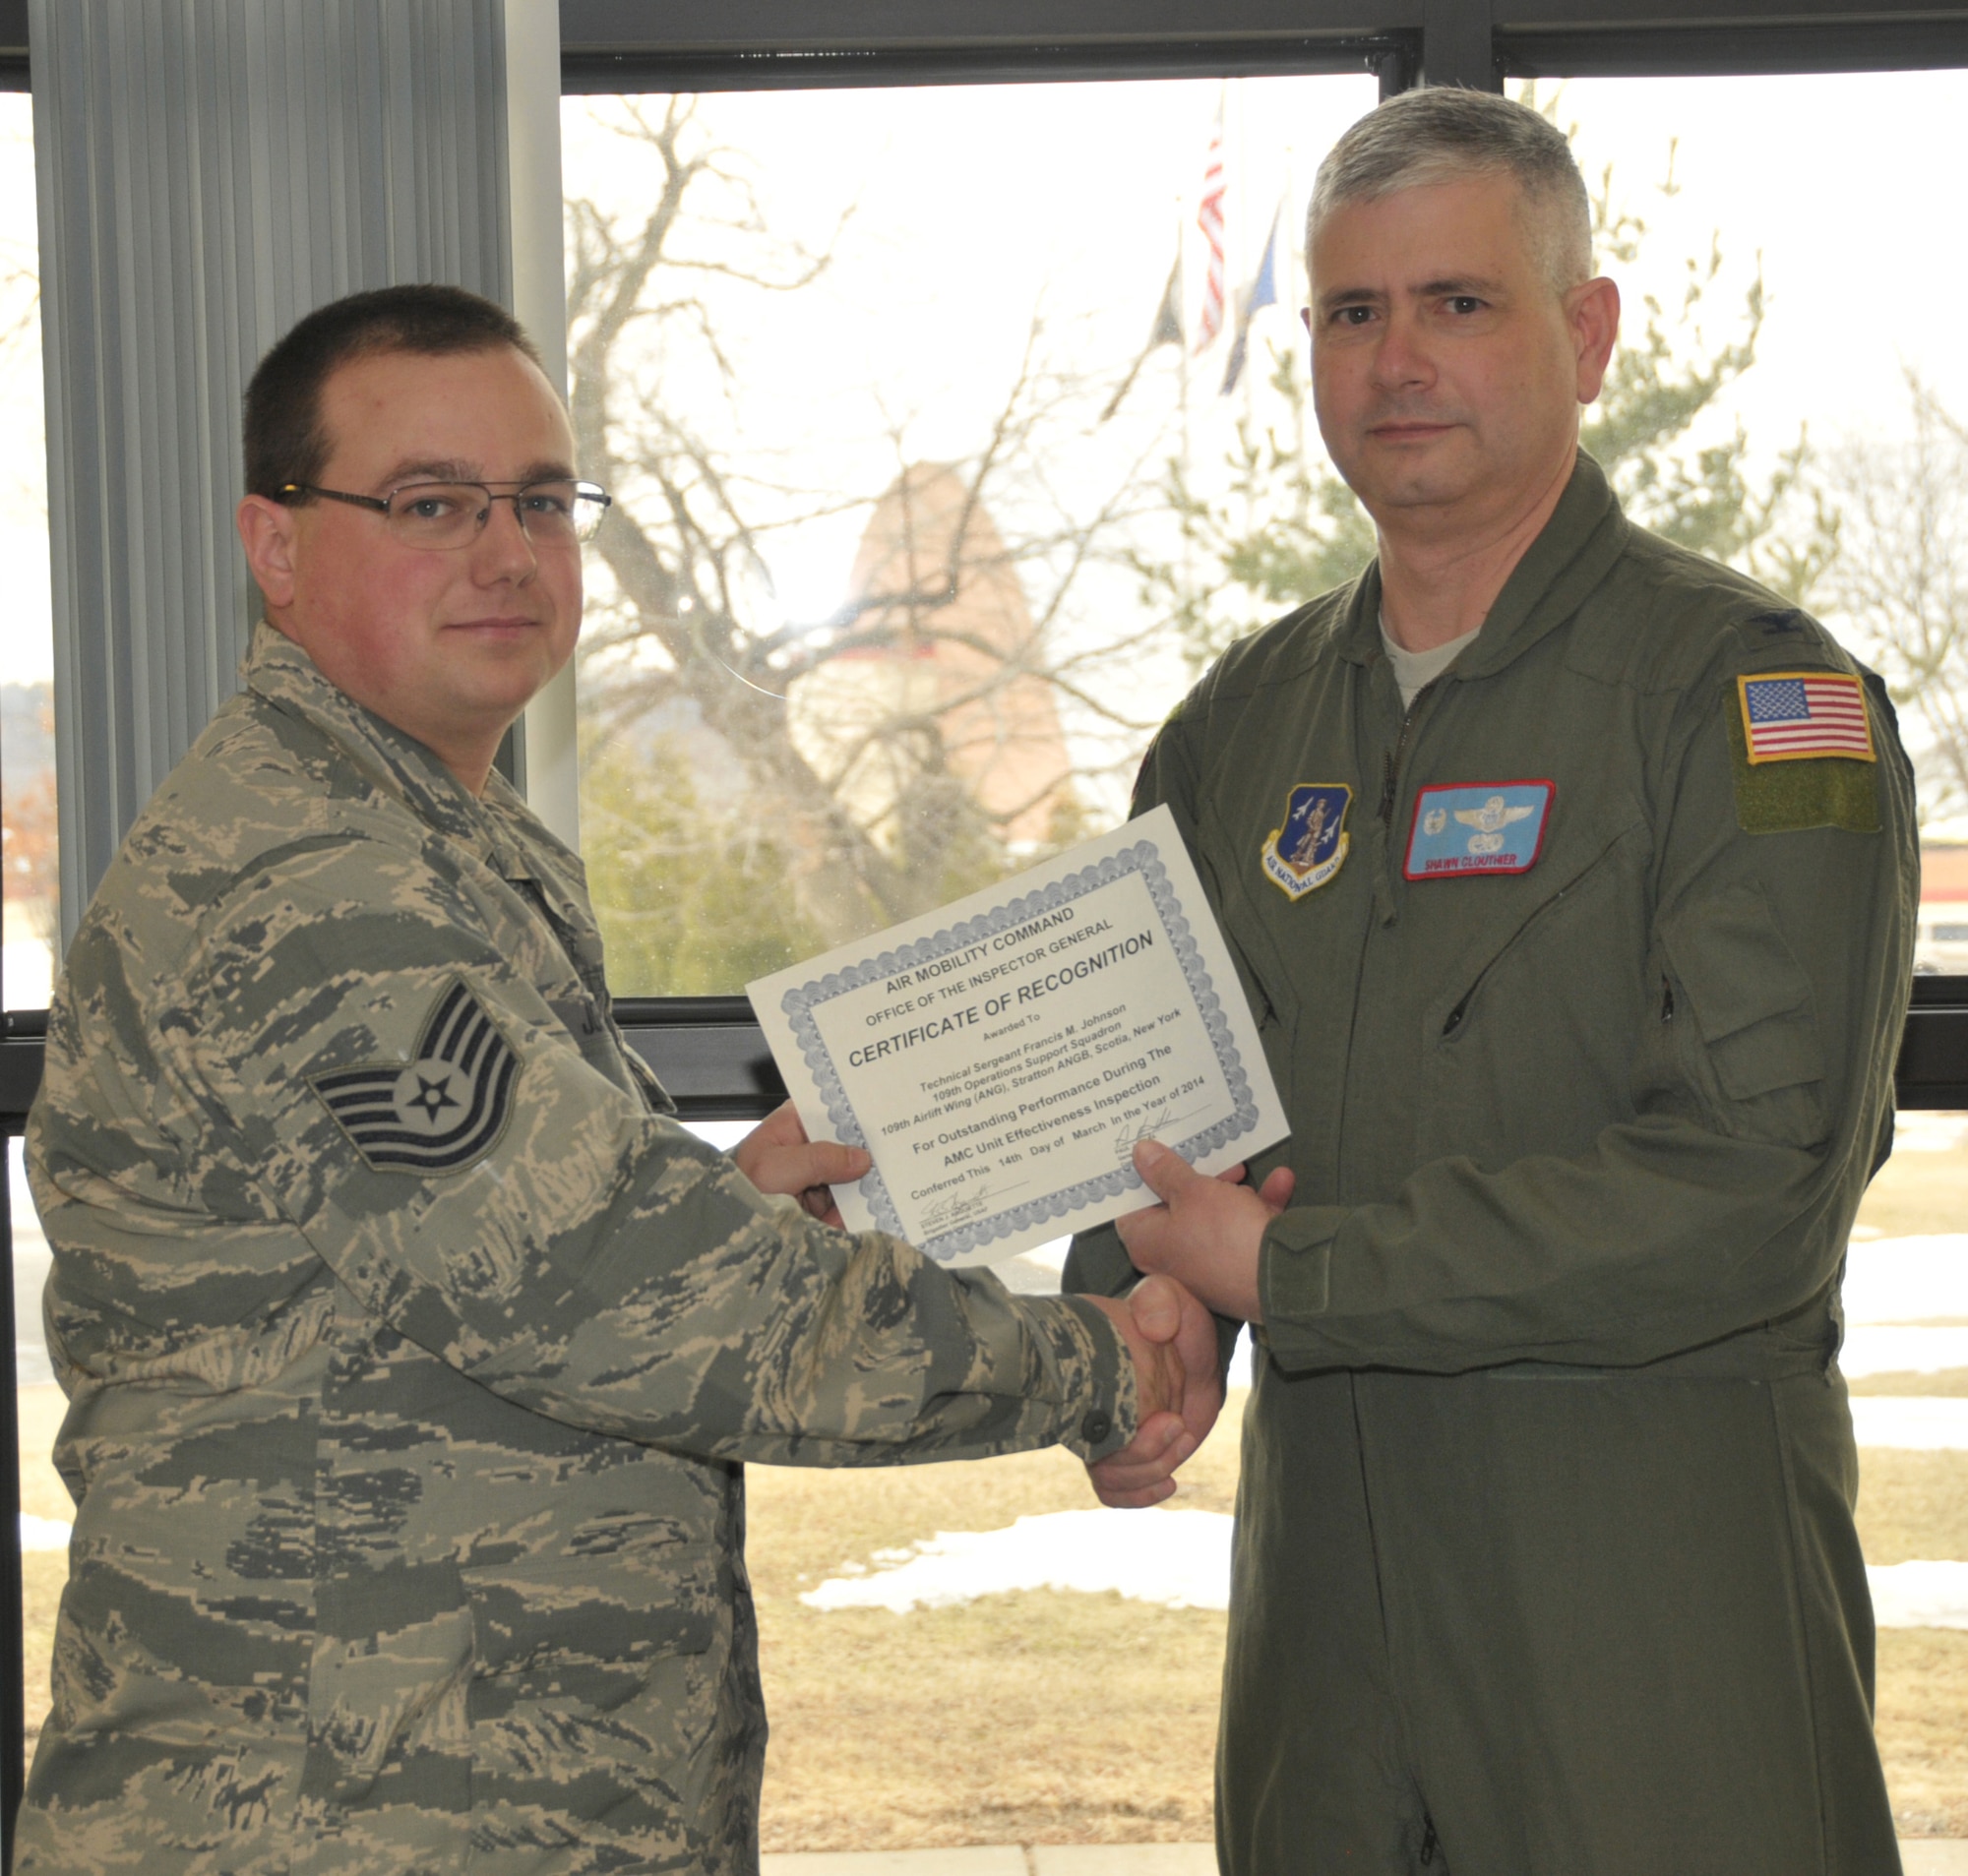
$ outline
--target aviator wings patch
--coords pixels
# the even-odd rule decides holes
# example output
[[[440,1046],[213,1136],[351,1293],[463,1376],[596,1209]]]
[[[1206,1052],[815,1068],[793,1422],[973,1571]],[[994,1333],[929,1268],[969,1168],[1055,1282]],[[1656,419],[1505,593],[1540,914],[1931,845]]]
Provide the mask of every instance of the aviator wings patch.
[[[520,1059],[478,1000],[461,981],[452,982],[426,1019],[411,1062],[373,1063],[310,1076],[310,1083],[368,1166],[377,1171],[439,1174],[462,1171],[484,1156],[498,1140],[510,1117]]]

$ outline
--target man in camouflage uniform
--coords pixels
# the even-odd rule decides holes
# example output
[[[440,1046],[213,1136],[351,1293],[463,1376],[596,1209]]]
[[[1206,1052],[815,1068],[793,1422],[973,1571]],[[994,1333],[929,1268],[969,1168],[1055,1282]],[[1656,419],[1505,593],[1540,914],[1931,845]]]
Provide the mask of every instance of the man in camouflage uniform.
[[[743,1871],[754,1867],[765,1728],[743,1554],[742,1460],[839,1466],[993,1454],[1063,1442],[1089,1462],[1109,1502],[1152,1502],[1213,1411],[1209,1317],[1170,1283],[1129,1306],[1013,1298],[991,1276],[946,1273],[894,1240],[829,1228],[824,1181],[866,1170],[858,1152],[808,1144],[784,1111],[728,1159],[692,1138],[614,1025],[582,869],[490,766],[501,733],[571,652],[580,621],[579,492],[566,416],[520,332],[500,310],[451,289],[404,287],[324,308],[268,354],[249,393],[243,540],[268,608],[235,696],[142,815],[80,927],[55,1002],[28,1162],[54,1257],[45,1325],[70,1409],[55,1455],[78,1505],[46,1723],[19,1830],[23,1872]]]
[[[1261,1326],[1245,1432],[1218,1768],[1218,1852],[1231,1876],[1887,1876],[1899,1863],[1871,1720],[1874,1624],[1853,1516],[1858,1461],[1837,1355],[1841,1258],[1860,1194],[1891,1143],[1893,1057],[1906,1005],[1917,870],[1911,779],[1884,691],[1813,621],[1756,583],[1636,529],[1577,439],[1617,333],[1618,290],[1591,275],[1588,198],[1562,134],[1528,108],[1444,89],[1393,99],[1347,132],[1320,169],[1310,220],[1314,382],[1323,439],[1378,526],[1381,554],[1359,578],[1232,647],[1178,707],[1142,765],[1137,807],[1167,802],[1186,832],[1238,961],[1293,1128],[1257,1194],[1197,1178],[1158,1147],[1137,1161],[1167,1205],[1077,1241],[1068,1282],[1117,1290],[1140,1269],[1173,1272],[1226,1314]]]

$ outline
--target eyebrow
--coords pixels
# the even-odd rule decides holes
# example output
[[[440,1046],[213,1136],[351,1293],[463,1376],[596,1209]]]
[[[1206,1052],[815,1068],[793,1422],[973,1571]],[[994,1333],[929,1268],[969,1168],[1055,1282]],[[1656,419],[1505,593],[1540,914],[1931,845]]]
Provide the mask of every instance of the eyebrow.
[[[1440,277],[1398,289],[1404,297],[1435,298],[1466,294],[1488,298],[1498,296],[1505,289],[1502,281],[1488,276],[1454,275]],[[1337,288],[1321,296],[1318,303],[1322,311],[1335,310],[1344,306],[1377,301],[1386,297],[1381,289],[1362,286]]]
[[[397,487],[416,481],[480,482],[486,480],[477,465],[457,459],[400,459],[380,480],[380,487]],[[574,469],[562,459],[537,459],[523,466],[516,480],[523,485],[542,481],[575,479]]]
[[[1440,297],[1466,294],[1484,297],[1494,297],[1503,291],[1504,282],[1495,278],[1474,275],[1445,276],[1425,282],[1407,291],[1422,297]]]

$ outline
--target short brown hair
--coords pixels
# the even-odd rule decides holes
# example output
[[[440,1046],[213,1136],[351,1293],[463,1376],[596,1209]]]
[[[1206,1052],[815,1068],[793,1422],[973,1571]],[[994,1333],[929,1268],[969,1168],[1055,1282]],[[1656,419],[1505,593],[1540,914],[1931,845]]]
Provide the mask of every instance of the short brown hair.
[[[339,366],[367,354],[397,351],[428,356],[458,355],[508,345],[539,366],[539,351],[513,316],[494,302],[455,285],[403,284],[350,294],[307,314],[264,355],[246,391],[243,433],[246,492],[277,501],[283,487],[317,481],[332,448],[321,421],[322,389]]]

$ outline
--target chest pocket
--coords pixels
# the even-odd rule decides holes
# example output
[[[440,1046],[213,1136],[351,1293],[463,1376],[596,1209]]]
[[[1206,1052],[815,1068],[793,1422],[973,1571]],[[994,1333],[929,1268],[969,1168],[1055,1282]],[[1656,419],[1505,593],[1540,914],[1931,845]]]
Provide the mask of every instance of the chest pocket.
[[[1809,980],[1779,930],[1764,893],[1753,885],[1736,885],[1676,913],[1662,931],[1667,960],[1684,996],[1700,1049],[1697,1060],[1683,1059],[1725,1131],[1804,1145],[1823,1137],[1822,1088],[1825,1068]]]
[[[573,998],[547,999],[548,1004],[554,1015],[573,1038],[586,1061],[619,1085],[624,1083],[624,1074],[610,1030],[595,1002],[585,995]]]
[[[639,1097],[652,1113],[674,1114],[674,1105],[600,1004],[587,996],[547,999],[549,1008],[578,1046],[585,1062],[617,1086]]]

